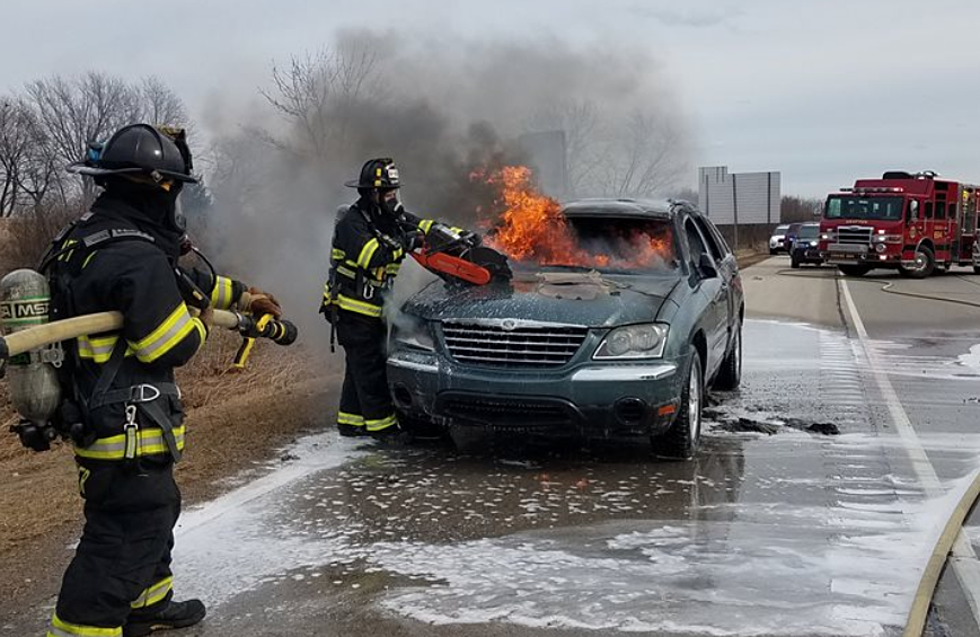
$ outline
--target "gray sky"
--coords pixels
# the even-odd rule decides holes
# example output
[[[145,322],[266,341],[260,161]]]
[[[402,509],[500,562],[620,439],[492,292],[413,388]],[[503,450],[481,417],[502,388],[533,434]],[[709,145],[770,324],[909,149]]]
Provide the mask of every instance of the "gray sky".
[[[374,4],[344,0],[277,0],[172,0],[160,6],[123,0],[7,0],[3,11],[4,35],[0,40],[0,89],[15,90],[33,78],[96,69],[134,79],[154,73],[182,95],[201,129],[235,118],[257,100],[257,87],[267,85],[272,61],[319,48],[341,28],[393,29],[408,38],[443,39],[523,40],[550,37],[591,47],[623,42],[648,48],[688,117],[696,142],[695,161],[701,165],[728,165],[731,171],[782,170],[784,194],[815,196],[887,169],[931,169],[953,178],[980,182],[980,126],[976,121],[980,99],[980,48],[975,41],[980,24],[980,3],[975,0],[744,0],[737,2],[697,0],[566,0],[458,2],[419,0]]]

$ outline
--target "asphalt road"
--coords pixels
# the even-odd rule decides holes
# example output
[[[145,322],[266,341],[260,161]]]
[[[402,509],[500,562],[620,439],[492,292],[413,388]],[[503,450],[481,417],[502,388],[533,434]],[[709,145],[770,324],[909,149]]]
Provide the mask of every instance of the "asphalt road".
[[[212,608],[208,620],[185,635],[372,635],[589,635],[621,632],[644,635],[898,635],[932,543],[964,482],[980,467],[980,307],[896,295],[881,288],[980,303],[980,277],[948,275],[924,282],[894,279],[840,281],[831,268],[790,270],[787,258],[774,258],[744,271],[748,307],[743,388],[710,406],[704,447],[698,459],[684,464],[650,460],[644,448],[512,448],[481,457],[460,456],[441,445],[421,445],[399,450],[338,439],[331,433],[304,440],[284,454],[289,460],[247,486],[184,515],[177,535],[176,570],[178,594],[202,596]],[[980,572],[974,558],[964,553],[956,573],[944,577],[929,634],[978,634],[965,582]],[[26,625],[0,622],[0,634],[40,634],[50,609],[39,603],[36,622]],[[965,545],[980,544],[980,529],[970,528]]]

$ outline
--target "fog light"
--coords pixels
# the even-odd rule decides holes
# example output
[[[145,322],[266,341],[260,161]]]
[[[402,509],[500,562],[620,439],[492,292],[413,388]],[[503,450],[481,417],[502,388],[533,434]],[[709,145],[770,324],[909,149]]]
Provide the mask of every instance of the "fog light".
[[[879,258],[882,262],[883,261],[887,260],[887,256],[885,255],[880,255]]]
[[[636,424],[642,421],[643,417],[646,412],[646,403],[642,400],[638,398],[625,398],[616,402],[614,406],[614,414],[619,422],[627,425]]]
[[[412,395],[406,386],[399,384],[396,385],[392,394],[395,404],[402,409],[410,409],[413,405],[413,400]]]
[[[878,253],[882,253],[886,251],[886,246],[882,243],[878,243],[875,248]]]

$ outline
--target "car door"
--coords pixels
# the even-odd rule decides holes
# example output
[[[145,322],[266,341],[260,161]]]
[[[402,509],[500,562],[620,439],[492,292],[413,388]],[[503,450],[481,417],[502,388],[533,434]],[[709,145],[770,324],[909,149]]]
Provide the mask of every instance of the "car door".
[[[699,216],[696,221],[719,267],[719,273],[727,292],[727,336],[725,352],[729,351],[734,335],[735,330],[739,328],[740,313],[744,296],[736,258],[718,229],[708,220]]]
[[[683,225],[692,261],[692,267],[698,280],[695,290],[705,299],[705,312],[701,319],[701,326],[705,333],[707,344],[707,359],[704,363],[706,382],[714,375],[724,355],[727,344],[727,333],[729,290],[719,270],[719,265],[714,259],[706,242],[693,217],[688,217]],[[707,276],[699,266],[703,254],[716,270],[714,276]]]

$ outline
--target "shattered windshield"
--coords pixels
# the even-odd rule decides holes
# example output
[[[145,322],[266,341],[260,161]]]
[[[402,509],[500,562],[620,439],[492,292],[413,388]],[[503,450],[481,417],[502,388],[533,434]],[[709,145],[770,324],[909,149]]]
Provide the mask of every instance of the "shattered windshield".
[[[572,248],[563,254],[554,254],[551,259],[542,260],[541,265],[591,268],[604,272],[631,273],[675,268],[677,264],[671,222],[667,219],[614,218],[602,217],[573,217],[567,220],[574,242]]]
[[[902,219],[903,198],[891,196],[862,197],[854,196],[833,196],[828,199],[825,211],[825,219],[832,219],[894,220]]]

